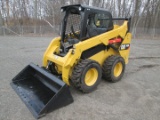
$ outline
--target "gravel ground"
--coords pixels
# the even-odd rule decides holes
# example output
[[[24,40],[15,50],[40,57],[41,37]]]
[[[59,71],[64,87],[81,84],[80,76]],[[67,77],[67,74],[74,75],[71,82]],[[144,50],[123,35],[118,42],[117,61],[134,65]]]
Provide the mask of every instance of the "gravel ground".
[[[70,88],[74,99],[74,103],[50,113],[45,116],[41,120],[91,120],[160,120],[160,77],[158,76],[160,73],[160,40],[132,40],[130,58],[123,78],[121,82],[115,83],[110,83],[103,80],[95,91],[91,93],[87,94],[83,94]],[[0,102],[0,120],[33,120],[35,119],[11,87],[10,84],[12,78],[27,65],[31,62],[41,65],[41,61],[45,50],[49,44],[52,38],[42,37],[0,37]]]

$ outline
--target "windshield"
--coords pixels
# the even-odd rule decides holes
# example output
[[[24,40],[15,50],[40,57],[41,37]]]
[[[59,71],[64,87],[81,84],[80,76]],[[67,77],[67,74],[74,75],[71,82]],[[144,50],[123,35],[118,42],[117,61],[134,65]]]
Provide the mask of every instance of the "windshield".
[[[81,15],[80,11],[76,8],[69,8],[65,11],[65,15],[62,23],[62,27],[61,32],[62,32],[61,37],[62,35],[62,41],[65,41],[70,38],[73,39],[73,38],[80,39],[81,21]]]
[[[81,16],[78,14],[69,14],[67,21],[66,30],[66,34],[72,33],[71,26],[73,26],[75,32],[80,31],[80,26]]]

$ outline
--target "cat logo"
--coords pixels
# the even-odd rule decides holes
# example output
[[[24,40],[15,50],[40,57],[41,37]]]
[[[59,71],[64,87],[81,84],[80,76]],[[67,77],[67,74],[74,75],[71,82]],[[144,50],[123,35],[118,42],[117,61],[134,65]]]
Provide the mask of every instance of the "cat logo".
[[[120,50],[126,50],[130,48],[130,44],[123,44],[120,46]]]

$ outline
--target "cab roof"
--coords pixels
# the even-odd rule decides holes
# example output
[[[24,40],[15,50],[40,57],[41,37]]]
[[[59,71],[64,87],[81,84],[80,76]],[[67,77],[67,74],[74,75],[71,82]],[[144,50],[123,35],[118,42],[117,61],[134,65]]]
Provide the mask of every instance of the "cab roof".
[[[81,8],[83,12],[85,9],[92,11],[106,12],[110,13],[110,12],[103,8],[100,8],[86,5],[79,4],[75,4],[73,5],[69,5],[61,7],[61,9],[65,10],[64,11],[69,8],[73,8],[71,7],[76,8],[82,7]]]

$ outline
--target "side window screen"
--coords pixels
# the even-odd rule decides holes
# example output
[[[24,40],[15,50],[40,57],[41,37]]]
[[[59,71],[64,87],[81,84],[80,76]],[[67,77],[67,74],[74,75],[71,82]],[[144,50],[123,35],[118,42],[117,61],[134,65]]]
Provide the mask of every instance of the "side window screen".
[[[94,20],[96,27],[105,28],[107,28],[109,25],[110,21],[109,20],[109,16],[106,14],[95,14]]]
[[[111,20],[111,16],[107,15],[109,14],[103,13],[92,13],[88,16],[87,27],[87,33],[89,36],[90,37],[91,37],[101,34],[110,30],[113,29],[113,25]]]

